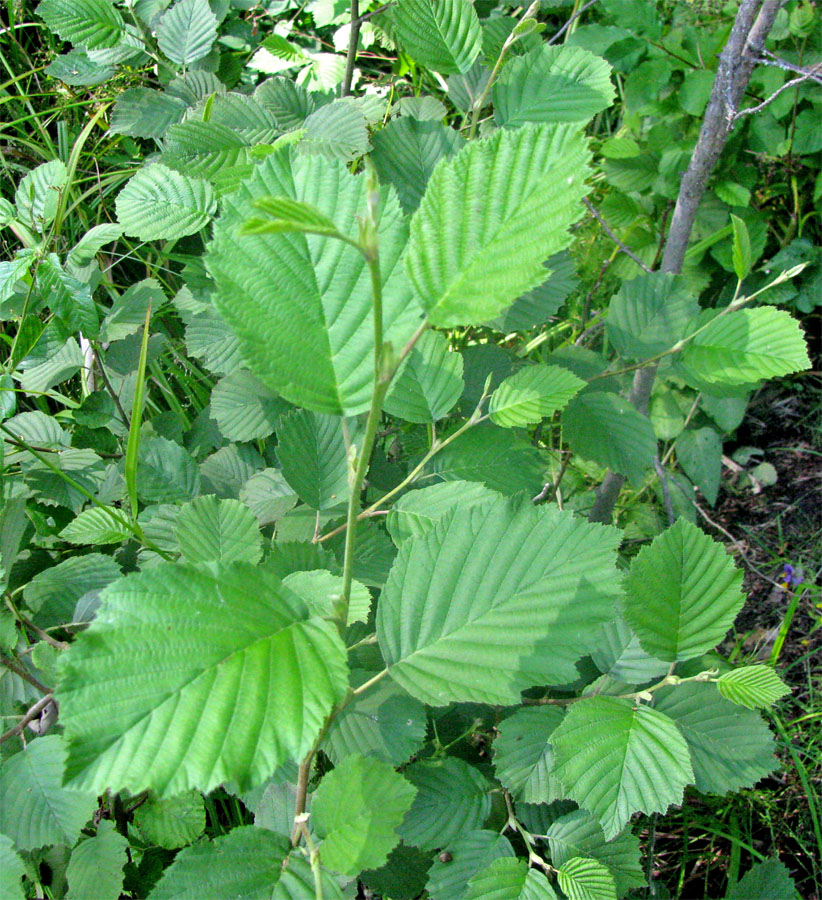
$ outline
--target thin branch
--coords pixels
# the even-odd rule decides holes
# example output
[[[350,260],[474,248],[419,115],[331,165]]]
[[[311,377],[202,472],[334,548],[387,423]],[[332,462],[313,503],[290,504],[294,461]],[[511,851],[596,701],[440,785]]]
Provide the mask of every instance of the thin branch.
[[[756,61],[763,65],[775,67],[801,75],[806,76],[822,84],[822,75],[820,71],[822,64],[818,63],[808,69],[793,64],[777,56],[767,49],[762,48],[760,58]]]
[[[734,121],[745,116],[755,114],[763,110],[781,94],[785,91],[811,79],[821,82],[813,73],[808,73],[787,82],[778,89],[769,97],[761,103],[753,107],[746,108],[738,111],[734,114]],[[815,67],[822,71],[822,63]]]
[[[341,90],[341,97],[345,97],[350,94],[354,71],[361,23],[359,15],[359,0],[350,0],[350,7],[351,11],[350,20],[350,29],[346,60],[346,65],[344,78]]]
[[[51,689],[43,684],[16,661],[2,654],[0,654],[0,663],[16,675],[29,683],[43,694],[51,694]]]
[[[359,16],[359,23],[361,24],[373,17],[385,11],[393,5],[393,1],[380,6],[376,9],[365,13]]]
[[[40,717],[41,713],[54,701],[53,695],[48,693],[38,701],[30,708],[16,725],[9,729],[0,736],[0,744],[12,738],[21,734],[29,723]]]
[[[648,274],[652,271],[634,252],[617,237],[609,227],[600,214],[590,202],[587,198],[583,198],[583,203],[592,215],[600,224],[605,233],[616,243],[620,250],[628,256]]]
[[[576,13],[571,16],[568,20],[547,42],[548,46],[554,44],[567,30],[573,23],[578,18],[589,8],[597,2],[597,0],[588,0]]]

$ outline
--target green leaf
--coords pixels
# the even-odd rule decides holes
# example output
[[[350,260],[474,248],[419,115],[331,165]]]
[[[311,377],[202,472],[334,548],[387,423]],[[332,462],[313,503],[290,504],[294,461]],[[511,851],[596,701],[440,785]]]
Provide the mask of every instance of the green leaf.
[[[199,491],[199,474],[193,458],[176,442],[160,437],[153,437],[141,440],[139,450],[137,476],[137,489],[139,497],[146,502],[170,502],[192,499]]]
[[[420,489],[412,490],[400,497],[387,517],[386,525],[394,541],[398,545],[408,537],[422,535],[428,531],[451,510],[457,506],[464,509],[495,500],[498,495],[483,485],[475,482],[459,481],[450,481]]]
[[[641,860],[639,839],[627,828],[608,842],[597,820],[584,810],[576,810],[555,820],[547,829],[547,836],[550,846],[552,863],[556,866],[561,866],[574,857],[587,857],[598,861],[607,867],[614,879],[618,896],[622,897],[632,888],[642,887],[645,883]]]
[[[85,233],[70,251],[66,259],[66,271],[71,275],[81,281],[88,283],[94,270],[98,271],[95,258],[100,249],[107,244],[117,240],[122,234],[122,230],[119,225],[110,223],[102,223],[91,228]]]
[[[19,850],[29,850],[55,843],[73,845],[83,827],[91,817],[97,805],[96,793],[64,789],[62,782],[66,749],[62,736],[48,735],[31,741],[25,749],[5,760],[0,768],[0,831],[12,839]]]
[[[91,296],[90,287],[64,271],[55,255],[51,254],[48,258],[41,261],[37,269],[37,281],[43,302],[52,310],[68,331],[82,331],[86,337],[97,337],[99,323],[96,308]]]
[[[750,272],[753,262],[751,242],[747,227],[744,221],[736,215],[730,215],[733,232],[733,241],[732,256],[734,271],[739,281],[743,280]]]
[[[306,604],[267,571],[242,563],[205,568],[164,563],[112,585],[105,593],[99,615],[69,648],[58,698],[70,748],[65,774],[69,784],[100,790],[114,785],[134,792],[148,788],[165,797],[195,786],[205,792],[232,778],[244,789],[260,782],[287,758],[301,758],[313,744],[328,713],[348,689],[345,649],[333,625],[311,616]],[[161,667],[150,664],[160,653],[165,661]]]
[[[303,502],[317,510],[333,509],[345,503],[349,497],[348,464],[344,421],[339,417],[303,410],[295,410],[283,416],[279,423],[277,453],[284,477]],[[360,437],[356,421],[352,420],[347,423],[350,441],[355,444]]]
[[[64,40],[81,45],[88,49],[96,49],[114,47],[124,33],[125,25],[119,12],[109,0],[43,0],[35,10],[51,30]]]
[[[343,578],[326,570],[312,570],[291,573],[283,579],[283,584],[303,599],[315,615],[325,618],[333,618],[335,605],[342,593]],[[353,579],[351,586],[347,622],[348,626],[356,621],[364,622],[368,620],[371,604],[371,594],[366,586]]]
[[[683,361],[688,368],[695,371],[701,379],[710,384],[725,385],[745,385],[762,379],[778,377],[811,367],[804,337],[797,320],[784,311],[767,306],[750,309],[742,309],[714,319],[705,330],[696,335],[684,348]]]
[[[413,803],[399,830],[403,842],[424,849],[433,849],[447,845],[464,833],[482,826],[492,808],[488,782],[476,768],[455,757],[447,757],[439,760],[414,763],[405,770],[405,775],[417,791]]]
[[[470,0],[400,0],[386,15],[389,21],[391,34],[402,51],[408,54],[422,66],[443,74],[467,72],[481,51],[481,31],[477,14]]]
[[[482,483],[492,490],[511,496],[524,492],[535,493],[543,486],[546,465],[537,449],[530,443],[512,431],[492,425],[481,425],[472,428],[449,444],[433,457],[425,469],[427,473],[443,481],[465,481]]]
[[[223,436],[231,441],[249,441],[267,437],[274,432],[277,418],[289,409],[289,405],[260,382],[248,370],[240,369],[221,379],[213,389],[210,404],[210,415],[216,421]]]
[[[7,900],[25,900],[22,882],[26,870],[24,862],[15,851],[12,840],[6,834],[0,834],[0,894]]]
[[[421,337],[403,363],[392,383],[384,403],[385,410],[390,414],[414,423],[432,423],[444,418],[458,401],[464,390],[462,356],[457,352],[452,352],[445,337],[435,332],[426,332]]]
[[[639,552],[632,562],[627,580],[623,611],[627,622],[637,635],[644,650],[657,658],[669,661],[690,659],[701,655],[714,647],[725,635],[745,601],[741,591],[742,575],[722,545],[714,541],[694,525],[680,518],[676,523]]]
[[[694,771],[696,786],[699,790],[723,795],[744,787],[750,787],[774,770],[776,764],[773,736],[759,713],[739,707],[723,698],[712,684],[687,683],[674,687],[666,687],[655,693],[655,708],[675,722],[688,744]]]
[[[163,239],[176,239],[197,232],[209,222],[216,209],[216,199],[212,188],[205,180],[186,176],[157,163],[141,168],[116,197],[115,206],[118,220],[126,234],[144,241]]]
[[[224,563],[239,561],[258,563],[262,556],[262,542],[257,519],[247,507],[237,500],[224,499],[219,500],[211,495],[196,498],[182,507],[177,517],[175,532],[182,556],[190,563],[218,561]]]
[[[355,697],[334,719],[323,746],[324,750],[335,765],[347,757],[357,753],[377,758],[395,765],[403,764],[420,748],[426,736],[426,714],[423,705],[390,681],[384,680],[364,693]],[[359,677],[353,683],[366,680],[372,673],[353,673]]]
[[[492,91],[496,122],[502,127],[516,128],[527,122],[583,123],[613,103],[615,92],[610,78],[611,66],[603,59],[579,47],[542,45],[524,55],[511,60],[504,68]]]
[[[683,276],[659,272],[645,273],[624,283],[610,301],[607,323],[607,335],[621,356],[632,359],[644,359],[669,349],[685,335],[689,322],[700,312],[697,298],[688,287]]]
[[[242,228],[241,233],[254,234],[273,234],[295,232],[324,235],[344,239],[330,218],[309,204],[286,197],[264,197],[254,202],[253,206],[264,215],[251,218]]]
[[[714,186],[714,190],[719,199],[731,206],[749,207],[751,198],[751,191],[742,185],[732,181],[725,180],[718,183]],[[743,228],[748,241],[747,250],[744,244],[745,237],[740,239],[741,262],[747,258],[750,264],[750,239],[744,221],[731,214],[732,224],[736,234],[736,222],[741,223],[740,235]],[[751,270],[749,265],[747,271]]]
[[[735,884],[728,889],[725,900],[795,900],[799,895],[789,870],[779,859],[772,859],[762,862],[755,863],[747,873]]]
[[[427,183],[438,161],[443,158],[452,156],[463,147],[465,142],[458,132],[439,121],[423,120],[405,115],[391,120],[385,128],[375,133],[373,137],[374,148],[371,157],[381,183],[394,185],[403,209],[409,214],[415,211],[420,203]]]
[[[101,545],[119,543],[131,537],[131,531],[124,523],[122,514],[112,508],[91,507],[82,512],[60,532],[61,538],[72,543],[81,544]]]
[[[489,407],[491,422],[506,428],[535,424],[563,408],[586,384],[567,369],[541,364],[525,367],[503,381],[491,396]]]
[[[55,217],[60,192],[65,188],[68,176],[66,167],[61,160],[56,159],[39,165],[29,172],[20,180],[15,195],[18,221],[38,232],[42,233]]]
[[[366,121],[361,109],[347,98],[322,106],[308,115],[303,124],[304,134],[298,148],[302,152],[319,155],[327,159],[337,159],[348,162],[366,154],[371,148]]]
[[[47,621],[47,625],[69,623],[76,604],[84,595],[101,590],[121,576],[120,568],[112,557],[97,553],[72,556],[52,567],[39,572],[24,588],[24,597],[29,608],[36,612],[38,622]]]
[[[61,81],[70,86],[95,86],[109,80],[116,71],[114,66],[102,65],[91,60],[85,51],[75,48],[67,53],[54,57],[52,61],[44,70],[48,75]]]
[[[413,786],[390,765],[379,760],[360,756],[349,756],[323,778],[312,799],[311,821],[318,836],[323,839],[319,855],[326,866],[344,875],[355,876],[364,868],[377,868],[384,863],[389,853],[399,841],[397,830],[413,802],[416,792]]]
[[[721,474],[722,440],[716,430],[710,426],[697,429],[689,429],[680,434],[676,442],[677,460],[690,480],[698,486],[711,506],[715,505],[719,490]]]
[[[185,66],[206,56],[217,37],[217,19],[206,0],[178,0],[161,18],[156,29],[156,33],[158,45],[163,54],[178,65]]]
[[[389,855],[386,864],[378,869],[366,871],[361,874],[361,880],[369,888],[384,897],[390,897],[394,900],[414,900],[421,895],[425,887],[432,860],[431,855],[400,843]]]
[[[550,774],[553,763],[553,752],[549,742],[551,734],[563,719],[561,709],[549,707],[526,707],[516,711],[498,727],[499,734],[494,743],[494,766],[498,779],[511,793],[514,798],[529,803],[549,803],[563,796],[562,788]]]
[[[254,474],[245,482],[240,490],[239,499],[248,506],[257,518],[261,527],[278,521],[297,504],[297,495],[287,483],[281,471],[274,468],[266,468]]]
[[[614,879],[609,870],[602,863],[590,858],[575,857],[564,862],[560,867],[558,874],[558,884],[569,900],[617,900],[617,894]]]
[[[592,525],[554,507],[537,507],[503,499],[464,510],[457,507],[427,532],[403,541],[382,595],[377,615],[377,630],[381,650],[394,680],[425,703],[440,706],[452,701],[471,701],[505,705],[519,702],[521,691],[536,684],[561,683],[577,678],[574,662],[590,649],[596,623],[610,619],[618,589],[612,562],[617,531]]]
[[[525,860],[509,857],[503,857],[493,861],[490,865],[475,874],[468,883],[465,900],[525,900],[557,900],[557,896],[544,874],[530,868]]]
[[[195,844],[180,851],[150,893],[150,900],[179,900],[186,897],[207,897],[211,900],[236,900],[241,897],[259,899],[272,897],[283,878],[283,863],[291,848],[290,840],[284,835],[253,826],[240,826],[213,840]]]
[[[684,787],[694,780],[688,746],[673,721],[656,710],[646,706],[633,706],[631,701],[607,697],[583,699],[571,707],[562,723],[552,734],[555,759],[554,773],[565,785],[569,796],[599,819],[607,841],[616,836],[635,812],[664,812],[670,804],[681,802]]]
[[[407,263],[408,273],[431,323],[441,327],[480,324],[494,318],[522,294],[545,281],[544,260],[570,244],[569,226],[579,218],[589,155],[585,142],[578,129],[570,125],[528,125],[515,131],[497,131],[490,139],[474,141],[455,156],[440,163],[429,180],[423,199],[411,222],[411,234]]]
[[[447,847],[447,860],[437,859],[431,868],[427,885],[429,895],[433,898],[446,898],[460,900],[465,897],[469,879],[500,857],[514,857],[514,851],[506,837],[491,831],[477,830],[463,835]]]
[[[616,619],[603,625],[600,634],[600,638],[592,655],[593,662],[603,674],[626,683],[639,685],[661,677],[667,673],[669,664],[648,654],[641,648],[639,640],[621,616]]]
[[[166,298],[160,285],[155,278],[147,278],[133,284],[115,300],[104,320],[101,329],[101,339],[110,342],[121,340],[143,329],[149,306],[157,310],[164,305]]]
[[[248,140],[242,132],[233,130],[229,126],[210,121],[206,122],[190,119],[178,124],[172,124],[165,135],[164,152],[160,158],[160,162],[184,174],[202,177],[210,180],[216,184],[220,176],[232,171],[232,167],[241,167],[248,164]]]
[[[646,471],[652,466],[657,450],[656,437],[649,419],[641,414],[624,397],[609,391],[588,391],[574,398],[565,409],[562,418],[564,436],[573,451],[580,456],[627,476],[633,485],[639,487],[642,483]],[[603,441],[603,435],[607,435],[609,439]]]
[[[171,126],[181,121],[187,109],[185,101],[174,95],[144,87],[135,87],[125,91],[118,96],[111,115],[110,132],[149,139],[153,138],[158,139],[163,137]]]
[[[128,840],[116,831],[114,823],[108,820],[102,820],[98,825],[96,835],[80,842],[72,851],[66,873],[69,889],[66,900],[86,900],[90,897],[100,900],[118,900],[122,892],[124,874],[123,870],[127,862]]]
[[[30,256],[17,256],[15,259],[7,261],[0,261],[0,302],[5,301],[15,293],[15,289],[20,281],[29,273],[33,263],[33,258]]]
[[[753,665],[737,668],[725,673],[718,678],[717,686],[721,695],[732,702],[752,709],[769,707],[792,691],[772,668],[762,665]]]
[[[355,248],[327,236],[298,234],[238,235],[238,228],[249,218],[255,201],[266,196],[286,196],[309,204],[332,220],[340,231],[356,242],[358,234],[357,216],[366,212],[366,178],[350,174],[342,163],[303,156],[291,157],[287,148],[268,156],[238,190],[224,198],[225,210],[218,223],[206,262],[218,285],[214,303],[240,340],[249,367],[264,383],[290,401],[316,412],[353,415],[368,409],[374,375],[371,280],[363,255]],[[382,197],[379,229],[380,259],[383,281],[385,339],[398,348],[404,346],[419,324],[419,310],[415,305],[400,262],[407,239],[407,228],[394,193],[386,190]]]
[[[549,277],[542,284],[518,298],[511,306],[491,323],[495,328],[504,333],[515,331],[526,331],[536,326],[546,323],[558,310],[579,283],[576,273],[574,260],[566,250],[552,257],[544,263],[544,268],[550,272]]]
[[[134,823],[144,837],[153,844],[171,850],[181,848],[191,843],[204,831],[206,824],[206,817],[203,799],[198,791],[190,791],[162,799],[152,796],[136,810]]]

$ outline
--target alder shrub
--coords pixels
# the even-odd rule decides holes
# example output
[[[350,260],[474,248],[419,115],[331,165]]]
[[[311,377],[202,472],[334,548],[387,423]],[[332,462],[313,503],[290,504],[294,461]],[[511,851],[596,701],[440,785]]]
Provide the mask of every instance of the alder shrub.
[[[227,90],[211,70],[191,66],[212,52],[219,21],[205,0],[181,0],[137,29],[108,0],[42,0],[38,15],[61,37],[78,45],[59,64],[89,71],[143,52],[177,74],[164,90],[130,88],[113,107],[112,130],[158,140],[160,148],[117,194],[115,223],[94,225],[64,257],[48,250],[50,229],[64,220],[73,162],[47,161],[24,178],[5,214],[25,246],[3,271],[3,298],[28,296],[11,352],[22,391],[43,392],[77,374],[90,344],[107,379],[57,416],[3,399],[6,461],[20,468],[5,490],[2,562],[17,618],[4,611],[1,642],[14,702],[29,707],[53,686],[60,719],[50,733],[15,742],[0,768],[0,852],[6,896],[21,897],[42,859],[66,858],[69,897],[330,898],[357,896],[359,882],[385,898],[619,898],[646,884],[632,818],[681,804],[687,788],[721,795],[751,786],[776,768],[773,735],[760,712],[787,692],[767,665],[732,667],[716,651],[743,604],[742,576],[724,548],[696,527],[688,479],[670,472],[673,523],[631,558],[620,554],[622,531],[586,520],[587,489],[561,497],[545,477],[560,458],[560,437],[591,474],[610,468],[638,487],[657,477],[658,443],[652,422],[622,396],[634,370],[647,366],[722,422],[759,382],[809,366],[800,327],[787,311],[750,302],[803,268],[773,271],[753,290],[744,288],[756,258],[743,216],[731,218],[732,294],[724,305],[701,308],[691,275],[650,272],[625,280],[607,310],[608,352],[568,345],[541,359],[511,357],[491,342],[456,350],[458,334],[526,331],[555,314],[574,285],[567,250],[597,169],[585,126],[614,102],[610,64],[582,47],[548,45],[533,14],[483,20],[468,0],[400,0],[379,18],[384,34],[425,72],[448,77],[450,101],[465,114],[461,132],[443,122],[446,107],[432,95],[401,99],[397,115],[374,93],[332,99],[308,79],[268,78],[251,93]],[[96,252],[123,234],[142,241],[182,241],[206,228],[206,252],[189,254],[172,305],[184,323],[187,352],[217,379],[204,412],[182,438],[161,416],[143,419],[146,385],[166,342],[151,313],[167,301],[153,276],[130,287],[98,316]],[[751,875],[788,898],[794,890],[781,864],[771,861]],[[266,51],[288,59],[288,41],[274,34]],[[34,527],[40,547],[15,565]],[[88,549],[60,557],[42,555],[68,544]],[[125,453],[106,455],[101,430]],[[22,628],[42,638],[28,653]]]

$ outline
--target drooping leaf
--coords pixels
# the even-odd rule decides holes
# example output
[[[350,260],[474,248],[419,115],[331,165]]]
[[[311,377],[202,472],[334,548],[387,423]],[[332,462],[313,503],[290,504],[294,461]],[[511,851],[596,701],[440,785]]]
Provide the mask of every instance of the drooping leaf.
[[[283,583],[292,591],[303,599],[315,615],[328,618],[333,617],[336,603],[342,594],[343,578],[326,570],[325,569],[294,572],[284,578]],[[368,618],[371,604],[371,594],[366,586],[353,579],[350,591],[347,624],[357,621],[365,622]]]
[[[575,857],[565,861],[559,868],[558,879],[560,887],[569,900],[617,900],[617,894],[613,876],[606,866],[594,859],[579,857]]]
[[[616,592],[612,558],[616,533],[581,521],[568,512],[503,499],[464,510],[456,507],[427,532],[404,540],[382,595],[376,620],[380,647],[394,681],[431,706],[461,701],[507,704],[519,702],[520,691],[537,684],[560,683],[576,678],[574,662],[589,649],[595,623],[610,619]]]
[[[755,863],[742,878],[728,889],[725,900],[795,900],[799,895],[794,882],[787,867],[779,859],[771,859],[766,861]]]
[[[259,562],[262,556],[262,543],[258,523],[253,513],[243,504],[237,500],[221,499],[211,496],[200,496],[184,505],[177,516],[175,533],[182,556],[190,563],[215,562],[230,563],[236,561]]]
[[[203,179],[190,177],[155,163],[144,167],[137,172],[118,195],[115,202],[117,217],[125,233],[144,241],[162,239],[175,239],[197,232],[207,224],[216,210],[216,201],[212,187]]]
[[[579,47],[553,46],[542,44],[525,55],[512,59],[505,67],[494,85],[492,93],[496,122],[503,127],[516,128],[527,122],[584,122],[613,103],[615,92],[610,80],[611,66],[603,59]]]
[[[82,512],[61,531],[60,535],[64,540],[77,544],[101,545],[119,543],[129,538],[132,533],[123,520],[123,515],[112,508],[91,507]]]
[[[311,820],[317,833],[323,840],[320,851],[323,864],[342,874],[353,876],[365,868],[377,868],[384,863],[389,853],[399,841],[398,828],[413,802],[416,792],[412,784],[388,764],[376,759],[357,755],[348,757],[323,778],[312,799]]]
[[[15,202],[18,220],[38,232],[43,232],[52,221],[56,213],[60,193],[65,187],[68,175],[65,164],[59,158],[39,165],[29,172],[20,180],[15,193]]]
[[[503,381],[491,396],[489,407],[491,421],[500,426],[509,428],[538,423],[543,419],[564,408],[568,403],[586,384],[568,369],[541,364],[525,367]]]
[[[244,788],[262,780],[286,758],[301,758],[315,739],[326,716],[348,687],[345,650],[333,625],[311,616],[305,603],[268,572],[243,563],[198,568],[178,563],[160,565],[122,580],[104,592],[102,606],[95,621],[69,648],[58,699],[70,746],[66,772],[68,784],[100,790],[113,784],[135,791],[151,788],[164,797],[195,786],[206,791],[231,778]],[[149,664],[159,653],[165,661],[160,668]],[[215,730],[224,737],[214,743]]]
[[[734,270],[738,280],[742,281],[750,272],[753,262],[750,236],[744,220],[735,215],[730,215],[733,232],[733,239],[732,258]],[[749,197],[741,205],[747,206]]]
[[[352,240],[357,240],[357,216],[366,212],[366,178],[351,175],[343,164],[305,156],[291,157],[287,148],[269,156],[239,188],[225,198],[225,210],[215,228],[215,238],[206,259],[217,284],[216,305],[241,342],[249,367],[263,382],[287,399],[312,411],[331,414],[355,414],[368,409],[374,373],[371,282],[364,259],[357,249],[327,236],[297,234],[238,235],[238,230],[253,213],[253,202],[268,196],[284,196],[308,203],[330,219]],[[408,231],[393,191],[383,191],[379,229],[380,259],[383,278],[385,338],[399,348],[406,343],[420,321],[400,264]]]
[[[15,851],[13,841],[5,834],[0,834],[0,894],[8,900],[25,900],[22,881],[25,874],[25,863]]]
[[[597,820],[584,810],[576,810],[562,816],[553,822],[546,831],[550,847],[552,863],[558,867],[575,857],[589,857],[605,865],[613,876],[620,898],[631,889],[643,886],[645,882],[641,861],[639,840],[628,828],[607,842],[603,831]]]
[[[158,23],[156,32],[158,45],[163,54],[178,65],[186,66],[207,55],[217,37],[217,20],[207,0],[178,0],[163,16]]]
[[[448,481],[417,490],[409,491],[399,499],[387,517],[386,524],[389,532],[397,545],[410,536],[421,535],[429,530],[452,509],[457,506],[466,509],[479,504],[492,501],[497,497],[496,493],[478,482]]]
[[[789,693],[790,689],[772,668],[762,665],[740,667],[725,673],[718,678],[717,685],[720,693],[728,700],[751,709],[768,707]]]
[[[484,830],[479,830],[465,833],[447,847],[447,859],[437,858],[430,870],[427,888],[430,896],[434,898],[451,898],[459,900],[465,897],[469,879],[492,863],[497,857],[514,857],[514,851],[506,837],[495,832]]]
[[[383,129],[373,135],[374,148],[371,157],[381,182],[393,185],[397,192],[400,202],[407,213],[412,213],[419,205],[429,179],[437,162],[456,153],[465,143],[458,131],[443,125],[441,121],[423,120],[406,115],[393,120]]]
[[[385,400],[384,407],[387,412],[409,422],[420,423],[435,422],[446,416],[462,395],[464,384],[462,377],[463,361],[459,352],[451,352],[444,335],[426,331],[418,341],[394,378]]]
[[[90,49],[110,48],[116,45],[124,32],[125,26],[121,15],[110,0],[43,0],[36,9],[37,13],[60,38]]]
[[[559,708],[547,707],[523,707],[501,723],[498,736],[494,742],[494,766],[498,779],[511,793],[515,799],[528,803],[549,803],[563,796],[562,788],[551,775],[553,753],[550,743],[550,735],[563,719],[563,713]]]
[[[690,751],[697,788],[702,791],[723,794],[753,785],[772,771],[776,765],[773,736],[759,713],[742,708],[724,699],[713,684],[688,683],[674,687],[666,687],[656,693],[655,708],[674,721],[685,738]]]
[[[591,460],[627,476],[634,486],[641,485],[645,472],[652,466],[657,447],[656,437],[649,419],[641,414],[624,397],[609,391],[599,390],[586,392],[574,398],[565,409],[562,417],[563,433],[573,451],[583,458]],[[607,435],[609,439],[603,441],[603,435]]]
[[[114,823],[109,820],[103,820],[98,825],[96,835],[80,842],[72,851],[66,873],[69,888],[66,900],[84,900],[92,896],[97,900],[117,900],[121,896],[124,874],[123,870],[127,862],[128,840],[116,831]]]
[[[512,857],[502,857],[495,860],[485,868],[479,871],[469,880],[464,900],[485,900],[490,897],[496,900],[556,900],[557,896],[547,879],[545,874],[529,867],[525,860]]]
[[[715,542],[694,525],[680,518],[676,523],[639,552],[632,562],[627,581],[623,609],[626,620],[637,635],[644,650],[657,658],[670,661],[690,659],[711,650],[724,636],[745,600],[741,592],[742,572],[737,569],[721,544]]]
[[[63,738],[57,735],[46,735],[30,742],[26,749],[6,759],[0,767],[0,832],[12,839],[19,850],[29,850],[55,843],[73,845],[83,827],[91,817],[97,805],[96,794],[86,791],[69,790],[63,787],[62,780],[66,749]]]
[[[412,220],[407,270],[431,324],[444,327],[484,323],[494,318],[522,294],[545,281],[544,260],[570,244],[569,226],[579,217],[589,154],[579,130],[570,125],[529,125],[515,131],[499,131],[487,140],[474,141],[453,157],[439,164],[430,179],[421,203]]]
[[[761,306],[753,309],[741,309],[715,319],[686,345],[683,354],[683,362],[705,382],[717,385],[745,385],[762,379],[778,377],[808,368],[810,363],[803,335],[797,321],[785,311],[768,306]]]
[[[424,850],[448,845],[462,834],[481,827],[490,812],[491,801],[486,780],[476,768],[455,757],[448,757],[439,760],[414,763],[405,770],[405,776],[416,789],[416,796],[399,830],[403,841]]]
[[[88,283],[93,272],[97,270],[95,258],[100,249],[107,244],[117,240],[123,234],[120,226],[114,223],[102,223],[89,229],[80,239],[69,252],[66,258],[65,268],[68,273],[79,280]]]
[[[698,486],[711,506],[715,505],[718,495],[721,475],[722,441],[717,431],[713,428],[707,426],[697,429],[689,429],[681,433],[676,442],[677,460],[690,480]]]
[[[450,73],[465,72],[469,69],[481,50],[481,32],[478,17],[470,0],[400,0],[388,13],[391,32],[400,48],[423,66],[445,75]]]
[[[551,736],[556,761],[554,773],[565,785],[569,796],[599,819],[607,841],[617,835],[635,812],[665,811],[669,804],[681,802],[684,787],[694,780],[689,751],[684,738],[670,718],[647,706],[633,706],[631,701],[607,697],[585,698],[571,706],[564,720]]]
[[[625,282],[611,300],[609,306],[607,324],[608,337],[621,355],[633,359],[644,359],[669,349],[686,334],[688,323],[699,313],[699,306],[696,296],[688,287],[683,276],[659,272],[650,272]]]
[[[163,799],[152,796],[136,810],[134,823],[144,837],[152,843],[167,849],[178,849],[191,843],[205,830],[206,816],[202,795],[197,791],[188,791]]]

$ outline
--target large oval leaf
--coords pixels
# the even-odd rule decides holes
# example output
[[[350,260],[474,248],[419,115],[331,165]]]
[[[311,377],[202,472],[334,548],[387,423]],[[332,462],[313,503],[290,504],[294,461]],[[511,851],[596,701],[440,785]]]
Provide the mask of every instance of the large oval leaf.
[[[198,567],[167,563],[120,580],[103,594],[104,602],[94,622],[67,651],[65,675],[57,696],[70,745],[65,776],[72,786],[102,792],[105,788],[152,789],[165,796],[193,787],[206,791],[229,779],[244,789],[261,781],[288,758],[300,758],[310,748],[333,705],[342,697],[348,686],[345,650],[333,624],[310,616],[307,606],[271,573],[244,563]]]

